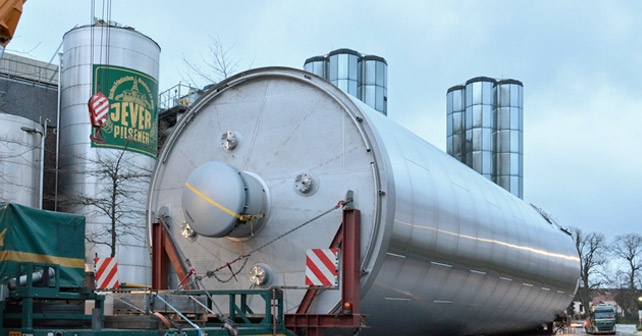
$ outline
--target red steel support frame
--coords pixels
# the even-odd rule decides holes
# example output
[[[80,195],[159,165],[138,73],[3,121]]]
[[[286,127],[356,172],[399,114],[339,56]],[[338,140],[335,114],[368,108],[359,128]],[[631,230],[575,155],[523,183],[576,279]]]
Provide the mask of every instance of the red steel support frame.
[[[332,242],[331,247],[342,245],[342,294],[341,311],[337,314],[308,314],[307,312],[318,289],[308,289],[296,314],[285,314],[285,327],[296,331],[304,329],[307,336],[321,335],[323,329],[330,328],[360,328],[365,327],[365,315],[360,315],[360,281],[361,277],[360,262],[361,237],[360,232],[360,219],[361,215],[359,210],[344,208],[343,213],[343,219],[342,224]],[[347,303],[351,305],[351,310],[346,309]]]
[[[153,223],[152,230],[152,241],[153,245],[152,252],[152,289],[168,289],[168,260],[176,272],[179,279],[185,279],[188,273],[184,266],[176,249],[169,235],[163,227],[162,223]],[[184,288],[189,290],[189,285]]]

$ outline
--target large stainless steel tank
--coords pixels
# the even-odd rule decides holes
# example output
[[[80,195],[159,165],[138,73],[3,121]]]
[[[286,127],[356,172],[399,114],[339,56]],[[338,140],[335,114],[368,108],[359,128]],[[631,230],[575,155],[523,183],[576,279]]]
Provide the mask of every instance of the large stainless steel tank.
[[[177,126],[160,155],[151,186],[148,223],[156,222],[159,215],[168,216],[174,238],[200,274],[214,269],[269,242],[338,203],[350,189],[355,193],[354,206],[362,211],[362,313],[369,314],[367,335],[463,335],[527,329],[552,320],[555,314],[565,309],[574,296],[579,276],[579,261],[572,239],[530,206],[394,122],[322,79],[302,71],[285,68],[264,68],[241,73],[206,92]],[[271,286],[304,287],[305,249],[328,247],[340,223],[340,211],[334,211],[251,254],[247,261],[231,264],[239,281],[222,282],[206,277],[205,285],[213,289],[245,289],[250,286],[249,277],[253,265],[262,264],[272,274]],[[325,290],[316,299],[315,312],[336,311],[340,291]],[[286,290],[286,311],[292,312],[299,303],[304,291]],[[195,241],[182,238],[184,223],[200,234]],[[220,280],[232,279],[228,268],[215,273]],[[259,214],[265,216],[240,223],[237,217]]]
[[[61,101],[59,123],[59,144],[60,176],[59,191],[61,197],[62,210],[85,215],[88,235],[97,232],[110,223],[109,217],[96,211],[97,207],[80,205],[76,200],[79,196],[88,198],[105,197],[104,191],[109,188],[110,180],[95,173],[105,161],[116,162],[116,158],[121,154],[120,149],[92,147],[90,136],[92,132],[88,102],[93,93],[93,81],[96,70],[93,66],[118,67],[119,72],[128,71],[134,75],[120,78],[119,82],[132,88],[135,84],[140,93],[145,89],[135,76],[146,76],[158,81],[160,48],[153,40],[129,27],[116,26],[103,23],[73,28],[63,36],[63,54],[61,72]],[[146,237],[144,209],[149,182],[149,176],[146,181],[131,182],[121,180],[121,187],[132,196],[123,210],[132,209],[120,215],[127,233],[120,236],[116,247],[119,280],[137,284],[150,284],[150,267],[149,252]],[[121,164],[121,170],[136,167],[138,173],[151,172],[155,164],[155,157],[126,151],[123,157],[125,164]],[[93,258],[96,252],[100,257],[107,257],[111,254],[108,246],[87,244],[87,263],[93,264]],[[113,85],[99,89],[109,96],[113,93]],[[133,200],[140,200],[141,204],[137,206]],[[130,194],[141,190],[138,195]]]
[[[39,186],[42,173],[41,163],[43,128],[39,123],[23,117],[0,112],[0,202],[15,203],[38,208],[40,195]]]

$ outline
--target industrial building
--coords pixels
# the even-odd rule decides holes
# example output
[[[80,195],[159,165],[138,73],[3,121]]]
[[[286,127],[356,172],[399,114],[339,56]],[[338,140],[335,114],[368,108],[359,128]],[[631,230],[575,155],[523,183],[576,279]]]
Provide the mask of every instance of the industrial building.
[[[13,202],[38,208],[54,209],[56,146],[56,135],[54,131],[57,120],[58,82],[58,65],[39,61],[6,52],[0,60],[0,201]]]
[[[505,79],[499,80],[487,77],[476,77],[469,80],[463,85],[457,85],[447,89],[447,153],[459,160],[519,198],[523,198],[523,151],[523,85],[520,81],[512,79]]]
[[[304,64],[304,70],[312,73],[327,80],[345,92],[359,99],[382,114],[387,115],[387,61],[382,57],[371,55],[365,55],[353,50],[344,48],[331,51],[327,55],[319,56],[315,56],[307,59]]]

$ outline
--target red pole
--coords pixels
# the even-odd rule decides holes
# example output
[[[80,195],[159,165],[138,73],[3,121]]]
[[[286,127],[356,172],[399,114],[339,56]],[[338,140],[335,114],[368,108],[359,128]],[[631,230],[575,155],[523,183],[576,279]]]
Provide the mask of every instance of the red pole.
[[[168,289],[168,259],[163,246],[163,231],[160,223],[152,223],[152,241],[153,245],[152,250],[152,288],[157,290],[162,289]]]
[[[361,260],[360,255],[360,242],[361,238],[360,229],[360,211],[357,209],[344,209],[343,214],[343,262],[342,283],[343,287],[342,292],[343,311],[347,313],[348,303],[351,305],[351,314],[360,314],[360,283],[361,275],[360,264]]]

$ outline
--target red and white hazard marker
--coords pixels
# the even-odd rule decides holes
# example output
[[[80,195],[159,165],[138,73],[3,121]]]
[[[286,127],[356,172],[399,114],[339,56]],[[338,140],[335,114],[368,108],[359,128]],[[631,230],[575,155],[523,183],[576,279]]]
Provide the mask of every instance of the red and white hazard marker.
[[[108,99],[103,93],[99,92],[90,98],[88,104],[90,115],[91,123],[93,127],[101,127],[105,124],[108,114],[110,108],[110,104]]]
[[[96,289],[115,289],[119,288],[119,283],[117,275],[117,263],[115,258],[108,257],[110,258],[94,258],[95,264],[95,274]]]
[[[329,249],[309,249],[306,253],[306,275],[305,284],[308,286],[323,287],[336,287],[338,283],[338,248],[333,248]]]

